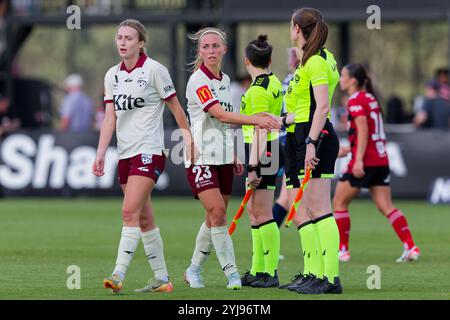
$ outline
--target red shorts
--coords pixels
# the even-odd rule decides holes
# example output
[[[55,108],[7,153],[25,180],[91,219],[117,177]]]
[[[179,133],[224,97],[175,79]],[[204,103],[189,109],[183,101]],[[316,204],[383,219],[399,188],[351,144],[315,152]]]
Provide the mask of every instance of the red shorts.
[[[164,170],[165,166],[165,156],[152,154],[151,155],[145,154],[139,154],[135,156],[127,159],[123,159],[119,160],[118,168],[119,182],[121,184],[126,184],[129,176],[134,175],[142,176],[151,178],[156,182]]]
[[[220,188],[221,195],[230,195],[232,190],[233,178],[233,164],[228,164],[224,165],[192,165],[186,169],[187,173],[188,180],[195,198],[198,198],[199,193],[206,190],[216,188]]]

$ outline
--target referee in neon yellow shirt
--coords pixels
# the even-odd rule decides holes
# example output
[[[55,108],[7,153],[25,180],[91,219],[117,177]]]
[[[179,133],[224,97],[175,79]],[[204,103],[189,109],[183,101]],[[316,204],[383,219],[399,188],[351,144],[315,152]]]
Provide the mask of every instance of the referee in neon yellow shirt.
[[[339,142],[330,120],[330,106],[334,90],[339,80],[339,74],[334,56],[324,47],[328,33],[328,27],[319,11],[312,8],[303,8],[294,12],[291,21],[290,36],[293,43],[298,49],[300,64],[291,83],[286,104],[295,104],[295,111],[283,119],[284,124],[294,122],[289,128],[286,145],[287,153],[285,168],[290,205],[293,202],[307,167],[312,168],[312,175],[299,206],[294,222],[298,228],[302,246],[304,261],[304,273],[294,277],[291,283],[280,287],[305,294],[342,293],[342,288],[339,277],[339,232],[332,211],[330,198],[331,188],[331,179],[334,175],[334,168],[339,149]],[[323,139],[319,153],[315,154],[320,133],[324,128],[329,134]]]
[[[272,213],[276,182],[279,169],[284,165],[284,149],[279,140],[279,131],[272,132],[249,125],[242,126],[245,143],[247,171],[247,182],[250,188],[255,189],[247,205],[247,209],[252,227],[252,269],[241,277],[242,285],[262,288],[279,287],[279,282],[277,272],[280,248],[280,232]],[[272,47],[267,41],[267,35],[260,35],[257,39],[250,42],[245,49],[245,63],[247,71],[251,75],[253,83],[242,98],[240,113],[246,115],[251,115],[262,112],[267,112],[279,118],[281,112],[283,99],[281,82],[269,69],[271,61]]]

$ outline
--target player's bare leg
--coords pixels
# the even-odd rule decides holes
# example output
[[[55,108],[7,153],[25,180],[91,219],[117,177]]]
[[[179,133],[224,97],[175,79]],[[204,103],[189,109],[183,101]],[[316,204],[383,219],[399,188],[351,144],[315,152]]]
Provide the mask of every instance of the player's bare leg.
[[[196,242],[190,266],[186,270],[184,276],[185,281],[189,284],[191,288],[201,288],[205,287],[202,277],[201,278],[202,267],[210,255],[213,247],[213,244],[211,236],[211,222],[207,211],[205,211],[205,222],[201,226],[199,230],[196,238]],[[226,209],[230,199],[230,195],[223,195],[222,196]]]
[[[416,261],[420,255],[420,249],[415,245],[406,219],[401,210],[395,208],[392,202],[391,190],[389,186],[372,186],[370,190],[371,195],[379,211],[388,218],[399,239],[402,241],[404,248],[403,254],[395,261],[400,262]]]
[[[226,211],[225,202],[218,188],[201,191],[198,195],[207,213],[209,221],[211,225],[211,237],[216,254],[223,270],[228,279],[228,283],[227,288],[232,289],[240,289],[241,283],[235,259],[233,244],[226,225]]]
[[[151,192],[155,184],[153,180],[146,177],[136,176],[130,176],[126,185],[122,185],[122,189],[124,192],[124,198],[122,206],[122,219],[123,223],[122,232],[117,255],[116,266],[111,277],[104,279],[104,286],[107,288],[111,288],[113,292],[117,292],[121,290],[123,281],[129,266],[135,253],[135,251],[141,237],[140,222],[139,220],[142,209],[148,196]]]
[[[338,181],[333,199],[334,216],[338,226],[340,238],[339,251],[339,257],[340,261],[347,262],[350,260],[349,243],[349,237],[351,224],[350,221],[350,217],[348,209],[350,202],[360,193],[360,188],[352,187],[349,181]]]

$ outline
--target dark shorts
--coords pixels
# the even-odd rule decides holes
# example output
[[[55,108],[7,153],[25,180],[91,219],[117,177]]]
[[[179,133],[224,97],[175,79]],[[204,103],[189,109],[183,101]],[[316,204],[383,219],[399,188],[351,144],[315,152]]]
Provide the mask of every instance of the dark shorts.
[[[261,181],[256,189],[271,190],[276,190],[276,182],[280,168],[283,168],[285,161],[285,151],[283,146],[278,139],[271,142],[267,142],[266,151],[270,152],[270,156],[265,155],[261,160]],[[246,165],[249,163],[250,149],[251,144],[245,143],[245,161]]]
[[[284,167],[284,172],[286,176],[286,182],[287,188],[300,188],[300,182],[298,177],[298,173],[301,167],[296,163],[295,154],[296,143],[295,140],[295,132],[288,132],[286,136],[286,145],[285,149],[286,153],[286,159]]]
[[[153,179],[156,183],[159,177],[164,170],[165,166],[165,155],[143,154],[139,154],[133,157],[119,160],[118,167],[119,184],[126,184],[129,176],[135,175],[147,177]]]
[[[285,166],[286,182],[288,188],[298,188],[300,185],[300,181],[304,176],[304,162],[306,151],[306,145],[304,142],[308,136],[311,128],[311,123],[297,123],[295,129],[294,133],[288,134],[286,143],[287,157],[288,160]],[[333,178],[334,174],[335,164],[339,150],[339,141],[331,123],[327,120],[324,129],[327,130],[329,134],[323,138],[317,157],[320,159],[319,163],[312,172],[312,178]]]
[[[348,181],[352,187],[359,188],[369,188],[373,186],[390,186],[390,170],[388,166],[379,166],[377,167],[364,167],[365,174],[363,178],[358,178],[354,177],[352,173],[344,173],[342,177],[338,180],[343,181]]]
[[[224,165],[193,165],[186,169],[187,175],[188,180],[195,198],[198,198],[198,194],[203,191],[215,188],[219,188],[222,195],[230,195],[232,191],[233,177],[234,175],[233,170],[234,164],[226,164]]]

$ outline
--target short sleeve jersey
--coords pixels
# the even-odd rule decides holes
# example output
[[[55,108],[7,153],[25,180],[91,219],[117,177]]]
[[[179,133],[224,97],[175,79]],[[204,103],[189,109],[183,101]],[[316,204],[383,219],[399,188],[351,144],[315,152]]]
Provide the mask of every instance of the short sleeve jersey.
[[[294,73],[293,77],[290,81],[283,98],[284,98],[284,102],[287,114],[288,113],[292,113],[296,112],[296,109],[298,101],[298,92],[294,91],[294,87],[297,87],[299,83],[300,79],[300,70],[301,69],[297,68]],[[286,128],[286,131],[292,133],[295,131],[295,123]]]
[[[373,166],[389,166],[387,151],[386,153],[386,138],[383,127],[383,122],[381,110],[377,101],[373,95],[360,90],[348,98],[348,133],[351,146],[351,159],[348,165],[348,169],[351,171],[355,162],[358,142],[358,132],[355,122],[355,118],[362,116],[366,116],[368,127],[368,141],[363,160],[363,165],[368,167]]]
[[[166,67],[142,53],[134,68],[127,70],[123,62],[109,69],[105,77],[105,92],[104,103],[113,103],[116,116],[116,127],[118,158],[123,159],[129,158],[141,153],[161,155],[166,151],[164,145],[163,113],[165,104],[164,100],[168,100],[176,95],[174,86]]]
[[[279,116],[281,112],[283,100],[282,90],[282,85],[278,78],[272,73],[268,74],[264,74],[257,76],[252,84],[242,98],[240,113],[246,115],[251,115],[262,112],[270,113],[274,115]],[[254,134],[254,125],[243,125],[242,127],[245,143],[252,143]],[[268,132],[267,139],[268,141],[272,141],[278,138],[279,134],[278,132]]]
[[[304,65],[299,65],[299,79],[297,84],[293,83],[293,91],[298,97],[296,108],[295,122],[298,123],[312,122],[313,117],[316,107],[316,102],[314,96],[313,87],[321,85],[328,85],[329,103],[331,103],[334,90],[339,80],[339,73],[337,69],[337,64],[333,55],[326,48],[322,48],[314,55],[309,58]],[[332,113],[328,113],[328,118],[330,119]]]
[[[186,90],[187,104],[187,109],[189,116],[190,126],[194,141],[200,153],[199,158],[196,163],[198,165],[220,165],[234,163],[234,152],[233,135],[229,124],[221,122],[208,113],[209,109],[216,104],[219,103],[225,112],[233,112],[232,102],[230,91],[230,79],[226,74],[222,73],[219,79],[203,64],[189,78]],[[192,164],[186,161],[184,166],[188,167]]]

